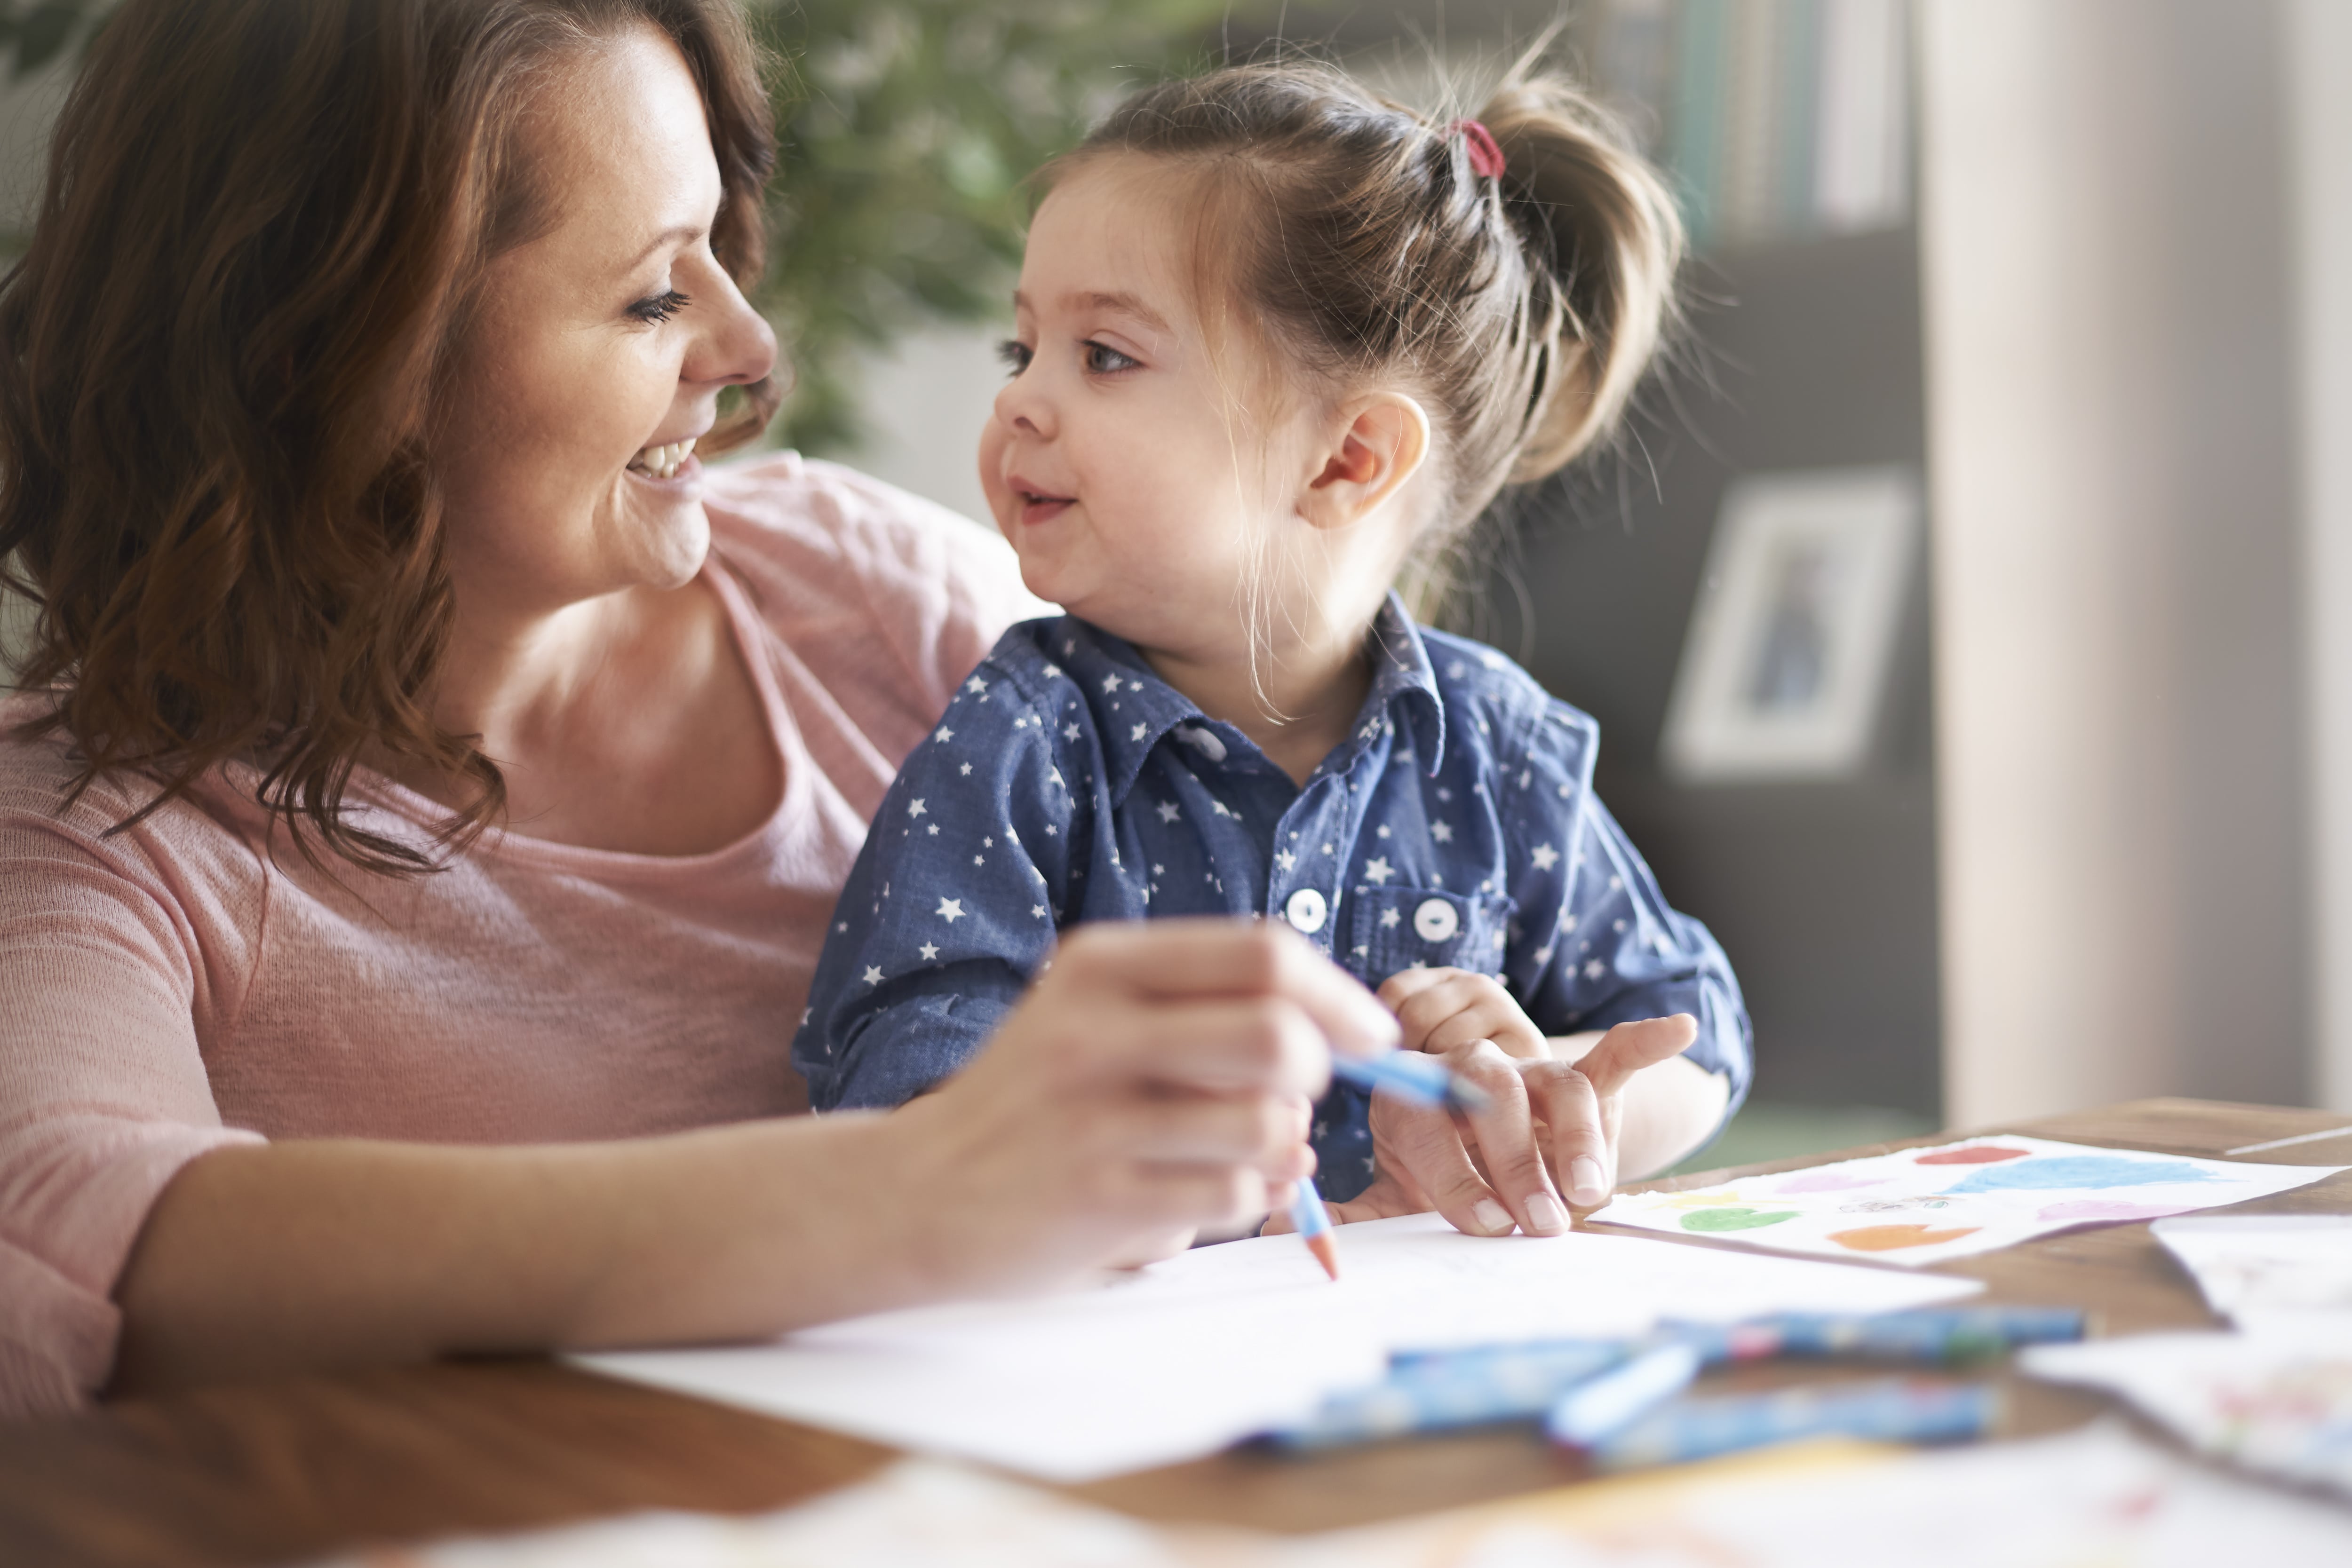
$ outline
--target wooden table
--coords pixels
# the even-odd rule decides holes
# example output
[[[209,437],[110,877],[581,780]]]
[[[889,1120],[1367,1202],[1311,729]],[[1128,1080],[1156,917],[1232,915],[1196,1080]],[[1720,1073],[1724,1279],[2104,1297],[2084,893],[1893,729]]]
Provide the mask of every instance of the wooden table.
[[[283,1563],[370,1542],[539,1526],[656,1506],[724,1511],[768,1511],[863,1477],[893,1457],[880,1446],[528,1360],[446,1364],[292,1379],[117,1405],[89,1416],[0,1426],[0,1563],[195,1564]],[[1511,1429],[1404,1442],[1303,1461],[1244,1452],[1075,1489],[1076,1494],[1139,1515],[1305,1530],[1396,1517],[1576,1480],[1580,1471],[1531,1432]],[[1987,1301],[2073,1304],[2093,1309],[2106,1333],[2210,1324],[2196,1291],[2139,1224],[2067,1233],[1943,1267],[1987,1281]],[[2343,1124],[2341,1113],[2153,1099],[1990,1130],[2209,1156],[2233,1146]],[[2018,1380],[2011,1385],[2008,1432],[2018,1435],[2072,1427],[2105,1406],[2096,1396]],[[2242,1207],[2249,1212],[2352,1212],[2350,1173]],[[2350,1138],[2248,1156],[2274,1163],[2352,1164]],[[1761,1365],[1723,1375],[1737,1384],[1790,1375]],[[1904,1145],[1739,1168],[1744,1175]],[[1720,1172],[1654,1185],[1690,1187],[1722,1178]]]

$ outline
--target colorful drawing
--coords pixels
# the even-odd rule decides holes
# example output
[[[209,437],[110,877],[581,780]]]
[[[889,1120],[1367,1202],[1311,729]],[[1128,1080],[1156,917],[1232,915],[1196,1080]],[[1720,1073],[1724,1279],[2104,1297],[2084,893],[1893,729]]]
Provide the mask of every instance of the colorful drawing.
[[[2101,1189],[2116,1186],[2207,1182],[2215,1179],[2196,1165],[2181,1160],[2152,1161],[2113,1155],[2082,1155],[2040,1159],[1981,1169],[1944,1190],[1948,1195],[1980,1192],[2065,1189]]]
[[[1932,1152],[1916,1156],[1912,1163],[1921,1166],[1937,1166],[1984,1165],[2028,1156],[2030,1151],[1999,1145],[1973,1145]]]
[[[1797,1218],[1797,1210],[1790,1209],[1776,1212],[1761,1211],[1747,1207],[1694,1209],[1685,1213],[1681,1220],[1682,1229],[1696,1233],[1727,1233],[1758,1228]]]
[[[1977,1228],[1935,1228],[1924,1224],[1890,1224],[1831,1232],[1828,1239],[1852,1250],[1876,1252],[1890,1251],[1953,1241],[1976,1234]]]
[[[1844,1258],[1865,1252],[1910,1268],[1990,1250],[2084,1225],[2128,1223],[2232,1204],[2304,1186],[2347,1167],[2245,1163],[2089,1146],[2021,1136],[1997,1136],[1859,1157],[1805,1171],[1742,1178],[1686,1191],[1624,1194],[1591,1218],[1600,1224],[1718,1237],[1772,1250]]]

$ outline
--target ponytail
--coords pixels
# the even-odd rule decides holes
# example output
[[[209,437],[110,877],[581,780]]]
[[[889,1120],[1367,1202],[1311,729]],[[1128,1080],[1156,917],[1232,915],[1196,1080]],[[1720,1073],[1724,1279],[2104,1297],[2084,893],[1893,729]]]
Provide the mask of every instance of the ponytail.
[[[1167,160],[1190,177],[1210,271],[1197,287],[1220,287],[1279,353],[1338,387],[1386,384],[1410,388],[1430,410],[1444,501],[1424,534],[1424,555],[1451,543],[1506,485],[1543,478],[1614,431],[1674,313],[1674,280],[1683,250],[1683,228],[1668,190],[1609,116],[1569,80],[1538,68],[1540,45],[1517,62],[1472,124],[1418,113],[1372,93],[1331,66],[1297,60],[1241,66],[1149,88],[1129,99],[1075,152],[1043,172],[1046,184],[1069,169],[1116,152]]]
[[[1544,298],[1540,314],[1551,325],[1544,387],[1507,477],[1509,483],[1529,483],[1559,470],[1614,430],[1675,313],[1675,279],[1684,247],[1683,225],[1674,200],[1658,176],[1578,89],[1559,78],[1513,73],[1477,115],[1502,153],[1504,209],[1529,259],[1530,287]]]

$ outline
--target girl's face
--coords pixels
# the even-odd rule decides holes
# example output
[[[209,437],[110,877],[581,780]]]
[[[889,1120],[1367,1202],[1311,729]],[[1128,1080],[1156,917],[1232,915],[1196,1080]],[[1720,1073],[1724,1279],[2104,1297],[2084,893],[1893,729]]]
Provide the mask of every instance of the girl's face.
[[[998,396],[980,446],[980,474],[996,522],[1016,550],[1031,591],[1146,648],[1208,661],[1246,649],[1244,592],[1265,539],[1288,518],[1316,431],[1310,408],[1267,417],[1260,358],[1232,330],[1221,376],[1181,276],[1178,211],[1164,175],[1110,158],[1080,168],[1050,193],[1034,219],[1015,299],[1016,332],[1005,348],[1013,376]]]
[[[632,587],[676,588],[698,572],[709,544],[698,461],[677,449],[711,429],[721,388],[762,378],[775,361],[774,337],[709,250],[709,234],[722,192],[699,93],[684,60],[667,38],[646,27],[580,54],[551,84],[525,133],[525,150],[556,216],[548,231],[491,262],[441,417],[436,458],[447,503],[449,559],[460,599],[527,614]]]

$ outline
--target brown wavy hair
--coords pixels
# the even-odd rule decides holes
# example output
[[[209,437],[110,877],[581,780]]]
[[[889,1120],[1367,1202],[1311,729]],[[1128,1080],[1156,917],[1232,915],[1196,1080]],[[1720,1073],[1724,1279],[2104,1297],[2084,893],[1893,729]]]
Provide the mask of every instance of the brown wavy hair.
[[[504,780],[488,757],[429,717],[453,615],[431,439],[454,337],[489,259],[545,229],[553,217],[518,152],[517,128],[537,91],[565,59],[630,27],[650,24],[676,43],[700,88],[724,189],[712,242],[722,265],[748,286],[764,264],[762,196],[775,155],[761,58],[732,0],[128,0],[100,33],[58,122],[30,249],[0,286],[0,559],[7,584],[38,607],[22,684],[51,698],[28,731],[70,737],[77,797],[103,774],[137,773],[160,787],[128,827],[229,762],[257,769],[257,799],[313,858],[311,839],[354,864],[391,873],[425,869],[434,859],[344,820],[343,797],[364,757],[383,754],[437,769],[472,795],[438,830],[444,853],[460,850],[504,810]],[[762,382],[702,444],[713,453],[756,435],[779,395]]]

